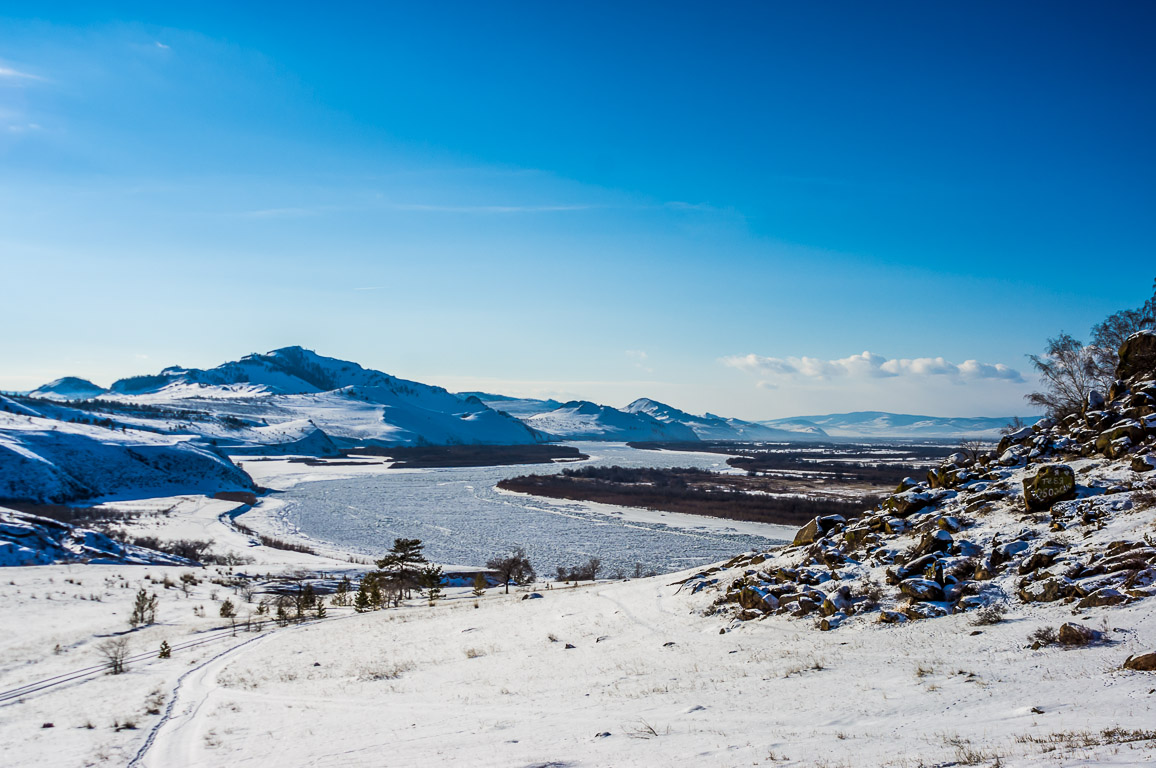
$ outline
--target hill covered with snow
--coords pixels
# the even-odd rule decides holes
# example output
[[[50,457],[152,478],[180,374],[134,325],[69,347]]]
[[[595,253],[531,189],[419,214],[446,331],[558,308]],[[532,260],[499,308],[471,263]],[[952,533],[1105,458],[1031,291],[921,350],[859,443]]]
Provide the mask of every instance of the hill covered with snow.
[[[0,499],[64,502],[113,495],[141,498],[192,492],[210,493],[233,490],[253,490],[253,482],[244,472],[210,446],[187,435],[165,435],[133,429],[117,429],[102,425],[74,423],[3,409],[7,402],[0,404]]]
[[[963,438],[998,439],[1001,431],[1015,417],[939,417],[871,411],[804,416],[761,421],[762,425],[778,429],[795,430],[816,430],[833,437],[871,439],[958,439]]]
[[[536,430],[558,438],[570,440],[651,441],[697,441],[698,437],[690,427],[675,423],[665,423],[645,413],[631,413],[586,401],[571,401],[547,412],[528,417],[525,422]]]
[[[672,406],[647,398],[638,398],[623,409],[627,413],[645,414],[665,424],[683,426],[691,429],[699,440],[722,441],[784,441],[817,440],[826,437],[825,433],[819,428],[794,430],[770,427],[762,424],[708,414],[695,416]]]

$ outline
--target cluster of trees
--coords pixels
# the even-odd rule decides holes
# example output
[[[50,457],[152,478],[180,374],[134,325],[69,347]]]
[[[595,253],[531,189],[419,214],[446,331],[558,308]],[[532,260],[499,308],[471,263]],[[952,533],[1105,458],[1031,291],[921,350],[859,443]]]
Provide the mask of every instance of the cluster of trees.
[[[1052,417],[1061,418],[1080,411],[1092,390],[1106,392],[1114,381],[1116,368],[1119,362],[1118,351],[1125,340],[1136,331],[1156,327],[1156,281],[1154,281],[1153,294],[1139,309],[1119,310],[1091,328],[1090,341],[1087,345],[1065,332],[1048,339],[1044,354],[1027,356],[1041,377],[1042,391],[1031,393],[1025,397],[1030,403],[1042,408]],[[1147,361],[1149,365],[1156,367],[1156,361]]]
[[[356,611],[361,612],[399,605],[402,599],[409,599],[414,592],[424,591],[431,605],[441,596],[443,575],[441,567],[430,563],[424,555],[422,542],[417,539],[398,538],[389,552],[381,559],[376,561],[377,570],[366,574],[361,581],[353,603]]]
[[[798,496],[743,492],[755,481],[740,476],[720,475],[697,469],[630,468],[616,467],[589,467],[556,474],[520,476],[501,480],[497,486],[502,489],[554,498],[581,500],[730,519],[789,525],[803,525],[813,517],[835,514],[856,518],[873,501],[871,497],[846,500],[804,498]]]

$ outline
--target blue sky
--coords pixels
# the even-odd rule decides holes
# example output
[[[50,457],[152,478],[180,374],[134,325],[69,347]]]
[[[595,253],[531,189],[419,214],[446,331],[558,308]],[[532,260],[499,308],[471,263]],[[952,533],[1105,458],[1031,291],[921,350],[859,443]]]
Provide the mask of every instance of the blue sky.
[[[646,395],[689,410],[756,418],[867,409],[958,415],[1023,413],[1022,395],[1035,383],[1025,358],[1061,329],[1080,336],[1111,311],[1140,305],[1151,293],[1156,225],[1155,7],[1145,3],[914,3],[680,4],[411,3],[361,6],[177,4],[55,4],[33,8],[0,2],[0,389],[26,389],[63,374],[101,382],[174,364],[207,367],[244,354],[294,344],[451,389],[593,399],[615,405]]]

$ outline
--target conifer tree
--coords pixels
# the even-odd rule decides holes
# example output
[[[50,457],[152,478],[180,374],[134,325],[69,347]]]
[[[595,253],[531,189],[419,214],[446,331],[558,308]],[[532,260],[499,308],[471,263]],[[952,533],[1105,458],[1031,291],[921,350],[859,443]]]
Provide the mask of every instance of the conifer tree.
[[[431,606],[441,597],[443,573],[441,566],[431,564],[421,570],[419,579],[422,587],[426,590],[428,601]]]
[[[171,648],[167,641],[163,639],[159,649],[158,658],[166,659],[171,657]]]
[[[158,599],[155,594],[150,595],[143,587],[138,592],[135,599],[134,604],[130,617],[130,625],[134,627],[142,625],[150,625],[155,623],[155,617]]]
[[[327,612],[324,598],[321,598],[316,601],[315,612],[316,619],[323,619],[327,617]]]
[[[351,583],[348,575],[345,575],[339,583],[332,601],[333,605],[343,607],[349,604],[349,593],[351,590]]]
[[[366,612],[372,609],[371,602],[369,596],[369,588],[367,582],[368,576],[362,579],[354,601],[354,607],[356,612],[361,613]]]
[[[487,582],[483,574],[479,572],[474,577],[472,590],[474,597],[482,597],[487,587]]]
[[[375,563],[383,574],[383,578],[388,586],[398,591],[399,597],[402,591],[408,598],[414,588],[420,588],[421,569],[429,562],[422,553],[423,546],[420,540],[399,538],[394,541],[392,549],[380,560]]]

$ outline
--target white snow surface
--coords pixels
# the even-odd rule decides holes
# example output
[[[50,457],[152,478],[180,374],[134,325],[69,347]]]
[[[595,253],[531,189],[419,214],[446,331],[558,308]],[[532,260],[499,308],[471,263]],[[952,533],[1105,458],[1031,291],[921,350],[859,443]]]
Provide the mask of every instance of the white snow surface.
[[[89,424],[78,424],[0,410],[0,499],[25,499],[39,501],[64,501],[122,494],[138,498],[183,492],[213,492],[225,490],[248,490],[253,487],[249,478],[225,457],[185,435],[164,435],[136,430],[120,430]]]
[[[762,424],[708,414],[697,416],[649,398],[639,398],[622,409],[628,413],[644,413],[666,424],[676,424],[690,428],[700,440],[746,441],[794,441],[827,437],[820,428],[804,431],[770,427]]]
[[[697,441],[698,437],[690,427],[676,423],[665,423],[646,413],[631,413],[586,401],[570,401],[553,410],[526,418],[524,422],[536,430],[567,440],[646,441]]]

